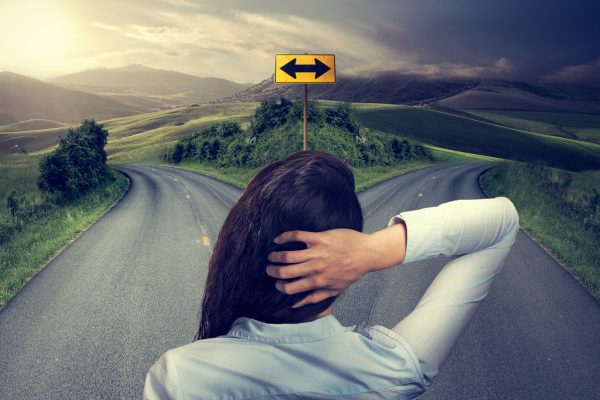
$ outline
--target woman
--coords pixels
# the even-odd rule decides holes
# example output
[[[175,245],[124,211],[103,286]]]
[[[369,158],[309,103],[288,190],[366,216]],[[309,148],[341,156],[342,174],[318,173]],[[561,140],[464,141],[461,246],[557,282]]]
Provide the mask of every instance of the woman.
[[[227,217],[221,230],[210,261],[196,342],[167,351],[152,367],[146,377],[144,399],[368,399],[375,398],[412,399],[422,394],[431,383],[440,366],[468,324],[479,304],[486,296],[514,241],[519,227],[518,214],[508,198],[450,201],[439,206],[403,212],[391,218],[386,228],[372,234],[362,233],[363,218],[355,192],[353,175],[345,164],[329,154],[317,151],[303,151],[265,167],[250,183]],[[333,305],[340,293],[366,273],[441,255],[463,255],[449,261],[434,280],[415,309],[392,329],[377,325],[364,330],[342,326],[332,314]]]

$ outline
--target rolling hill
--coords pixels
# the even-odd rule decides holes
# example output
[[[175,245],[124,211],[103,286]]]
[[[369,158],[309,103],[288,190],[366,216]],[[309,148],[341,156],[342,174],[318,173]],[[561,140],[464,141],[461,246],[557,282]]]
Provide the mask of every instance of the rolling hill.
[[[249,120],[258,104],[254,103],[236,103],[234,104],[206,104],[195,106],[190,106],[119,118],[102,121],[103,125],[109,130],[109,141],[107,145],[107,150],[111,159],[115,157],[121,160],[144,158],[161,150],[164,146],[197,129],[202,129],[218,122],[235,121],[243,123]],[[54,128],[4,133],[0,133],[0,154],[18,153],[22,148],[28,152],[36,152],[54,147],[58,142],[59,138],[67,132],[68,126]]]
[[[521,161],[535,162],[554,167],[578,171],[592,169],[600,169],[600,146],[592,143],[524,131],[484,122],[469,118],[423,108],[398,105],[358,104],[356,108],[356,114],[362,125],[370,128],[413,138],[428,144],[465,152]]]
[[[51,79],[50,82],[78,90],[90,92],[114,99],[134,107],[142,108],[146,111],[157,110],[161,108],[206,102],[231,95],[247,88],[250,84],[241,84],[224,79],[208,77],[199,77],[178,72],[151,68],[142,65],[134,64],[119,68],[108,68],[92,69]]]
[[[474,118],[480,118],[485,121],[494,123],[521,130],[555,136],[587,141],[598,144],[600,144],[600,114],[570,113],[560,113],[521,111],[491,110],[479,109],[469,109],[462,111],[465,115]]]
[[[449,150],[515,160],[537,162],[555,167],[573,170],[600,169],[600,145],[528,132],[423,108],[399,105],[367,104],[354,104],[358,118],[364,127],[412,138],[428,145]],[[235,121],[247,124],[259,103],[227,103],[223,104],[205,104],[197,106],[180,108],[108,120],[103,122],[109,131],[108,154],[112,162],[121,162],[146,160],[156,162],[161,151],[185,135],[218,122]],[[14,133],[0,133],[0,153],[13,153],[24,147],[30,152],[50,148],[56,144],[59,136],[66,131],[65,127]],[[330,107],[338,103],[322,101],[323,107]]]
[[[600,99],[593,97],[586,96],[586,92],[569,92],[565,90],[557,90],[551,91],[545,86],[543,81],[536,84],[526,84],[519,82],[493,81],[484,81],[475,87],[452,96],[434,102],[434,104],[457,109],[479,109],[548,112],[593,113],[600,113]],[[554,89],[560,89],[560,86],[555,86]]]
[[[112,99],[61,87],[18,74],[7,72],[0,72],[0,125],[9,124],[34,119],[44,119],[63,123],[78,122],[85,118],[107,119],[122,116],[136,114],[138,110]]]
[[[44,119],[32,119],[18,122],[4,125],[0,125],[0,132],[14,132],[35,130],[62,127],[66,126],[67,124],[55,121]]]

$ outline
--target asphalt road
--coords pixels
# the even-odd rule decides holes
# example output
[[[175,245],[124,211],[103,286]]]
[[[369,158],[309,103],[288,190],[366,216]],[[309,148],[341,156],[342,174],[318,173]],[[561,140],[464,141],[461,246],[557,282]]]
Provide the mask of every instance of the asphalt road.
[[[238,189],[205,176],[172,168],[127,165],[118,167],[133,179],[126,197],[35,276],[0,313],[0,399],[139,399],[148,367],[166,350],[190,342],[196,330],[207,263],[222,222],[241,193]],[[490,294],[423,399],[600,399],[600,306],[559,264],[521,231]],[[449,200],[485,197],[477,185],[477,176],[491,164],[472,163],[456,165],[439,165],[398,176],[358,194],[365,214],[365,231],[371,232],[385,227],[390,217],[400,211],[433,206]],[[448,258],[441,256],[436,259],[404,265],[366,276],[354,285],[338,303],[335,314],[345,326],[364,322],[391,327],[408,313]]]

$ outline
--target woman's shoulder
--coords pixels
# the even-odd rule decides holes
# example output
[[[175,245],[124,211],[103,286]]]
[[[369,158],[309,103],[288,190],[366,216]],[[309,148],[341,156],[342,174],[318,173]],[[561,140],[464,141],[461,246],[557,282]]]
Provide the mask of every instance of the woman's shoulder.
[[[227,354],[236,352],[235,348],[248,345],[248,341],[229,336],[218,336],[220,337],[199,340],[173,348],[167,351],[172,359],[176,361],[201,358],[205,360],[209,358],[213,355],[221,357],[227,358]]]
[[[351,394],[355,388],[355,383],[358,379],[375,391],[384,380],[386,386],[401,385],[407,389],[422,391],[422,375],[414,354],[404,340],[385,327],[377,325],[342,331],[326,339],[301,343],[266,343],[226,336],[197,341],[174,348],[164,354],[166,368],[156,370],[161,376],[157,380],[168,382],[191,397],[208,398],[207,393],[221,394],[231,391],[241,391],[254,396],[263,396],[271,392],[276,393],[292,388],[299,392],[317,388],[324,391],[331,387],[342,388]],[[270,385],[258,384],[256,377],[269,378]],[[302,373],[289,375],[291,369]],[[235,381],[231,380],[232,375],[236,377]]]

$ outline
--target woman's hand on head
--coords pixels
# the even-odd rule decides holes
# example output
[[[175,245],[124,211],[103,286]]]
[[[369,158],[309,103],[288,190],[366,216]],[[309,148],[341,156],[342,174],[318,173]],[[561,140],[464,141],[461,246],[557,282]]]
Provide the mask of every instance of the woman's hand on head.
[[[306,243],[307,248],[302,250],[270,252],[267,259],[273,262],[289,264],[280,266],[268,265],[266,271],[268,275],[278,279],[276,286],[279,291],[288,294],[294,294],[309,291],[313,291],[293,306],[295,307],[318,302],[339,294],[367,273],[372,271],[389,267],[395,264],[397,260],[389,256],[385,239],[376,234],[368,234],[349,229],[340,228],[321,232],[293,231],[284,232],[275,238],[274,243],[283,243],[293,241]],[[287,279],[294,279],[291,283]]]

